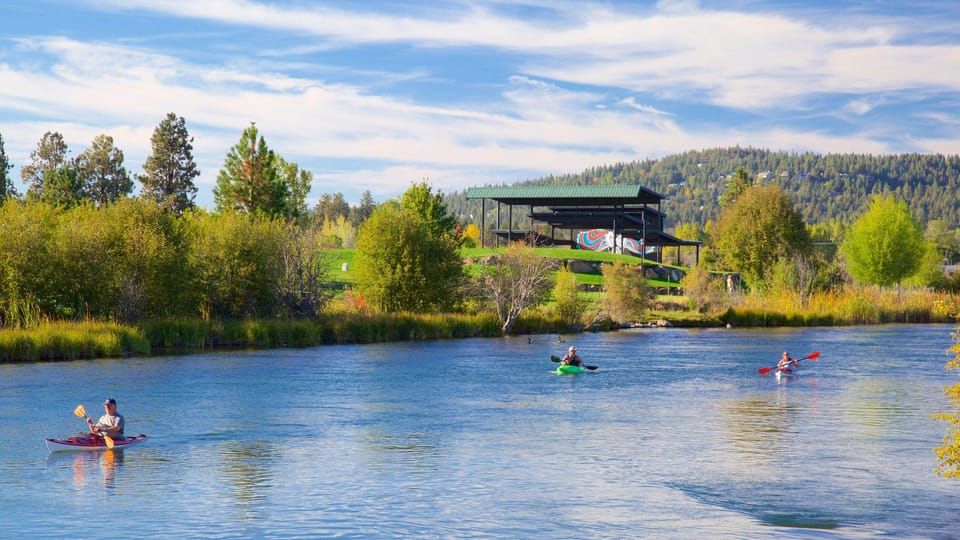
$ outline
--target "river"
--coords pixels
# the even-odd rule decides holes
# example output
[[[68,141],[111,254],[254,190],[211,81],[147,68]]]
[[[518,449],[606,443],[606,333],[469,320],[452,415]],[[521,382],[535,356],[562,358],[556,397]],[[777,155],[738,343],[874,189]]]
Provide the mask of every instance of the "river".
[[[944,369],[953,328],[945,325],[893,325],[864,327],[785,329],[641,329],[616,332],[211,353],[179,356],[0,365],[0,479],[0,530],[6,538],[116,537],[191,538],[960,538],[960,481],[935,476],[935,452],[948,426],[930,419],[932,413],[950,409],[942,388],[959,380]],[[147,433],[149,442],[127,450],[89,453],[48,453],[43,438],[78,434],[86,425],[72,413],[78,403],[97,416],[104,398],[116,397],[129,434]],[[597,371],[557,377],[549,358],[572,344]],[[802,362],[799,376],[780,379],[756,371],[774,365],[783,349],[798,358],[819,350],[818,359]]]

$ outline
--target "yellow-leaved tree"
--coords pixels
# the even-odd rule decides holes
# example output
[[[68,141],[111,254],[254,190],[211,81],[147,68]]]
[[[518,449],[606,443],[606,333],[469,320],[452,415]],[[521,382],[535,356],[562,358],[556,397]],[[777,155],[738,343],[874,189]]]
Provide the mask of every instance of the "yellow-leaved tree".
[[[569,268],[564,267],[557,271],[554,279],[553,296],[556,306],[557,315],[561,321],[569,327],[574,327],[579,324],[588,303],[585,299],[580,296],[575,275]]]
[[[953,407],[953,412],[934,413],[933,418],[942,422],[948,422],[950,426],[943,439],[943,445],[933,448],[938,458],[937,474],[946,478],[960,478],[960,382],[944,389]],[[952,334],[954,344],[950,350],[955,354],[954,358],[946,363],[947,371],[960,370],[960,326]]]

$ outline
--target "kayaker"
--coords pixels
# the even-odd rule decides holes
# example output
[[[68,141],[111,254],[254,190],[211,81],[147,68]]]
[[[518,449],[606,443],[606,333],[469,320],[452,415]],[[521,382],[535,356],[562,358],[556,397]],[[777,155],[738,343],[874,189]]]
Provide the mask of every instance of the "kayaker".
[[[102,436],[104,434],[115,440],[124,438],[124,417],[117,412],[117,404],[115,399],[109,398],[104,401],[105,414],[94,424],[91,418],[87,418],[87,422],[90,426],[90,430],[93,434]]]
[[[799,361],[791,357],[787,351],[784,351],[778,363],[777,368],[780,370],[788,370],[791,366],[795,367],[799,365]]]
[[[561,365],[566,365],[583,366],[582,359],[577,355],[576,351],[577,351],[576,347],[571,346],[568,351],[567,355],[561,359]]]

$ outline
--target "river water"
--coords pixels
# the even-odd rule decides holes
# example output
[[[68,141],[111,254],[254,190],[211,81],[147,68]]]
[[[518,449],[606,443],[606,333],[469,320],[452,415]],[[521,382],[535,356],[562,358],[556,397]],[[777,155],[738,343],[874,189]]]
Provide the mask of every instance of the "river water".
[[[795,329],[643,329],[608,333],[346,346],[0,366],[0,530],[5,538],[117,537],[218,538],[960,538],[960,481],[936,477],[933,447],[940,444],[948,426],[930,419],[932,413],[950,409],[942,388],[958,380],[944,369],[953,327],[941,325]],[[86,426],[72,411],[79,403],[98,416],[105,397],[115,397],[127,421],[127,434],[148,433],[148,443],[121,451],[48,454],[43,438],[76,434]],[[779,380],[756,370],[773,365],[784,349],[798,358],[819,350],[819,359],[803,362],[800,376]],[[572,343],[596,372],[556,376],[548,356],[561,353]]]

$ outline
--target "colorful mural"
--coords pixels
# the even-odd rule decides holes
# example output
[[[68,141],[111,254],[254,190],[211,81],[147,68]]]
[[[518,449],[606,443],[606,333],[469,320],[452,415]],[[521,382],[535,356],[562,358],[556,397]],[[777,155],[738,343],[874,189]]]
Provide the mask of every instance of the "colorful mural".
[[[578,233],[577,238],[577,244],[580,249],[595,251],[604,251],[629,254],[636,256],[642,256],[643,250],[643,244],[632,238],[627,238],[618,234],[615,238],[613,232],[605,229],[593,229]],[[651,253],[655,250],[654,246],[646,247],[646,253]]]

